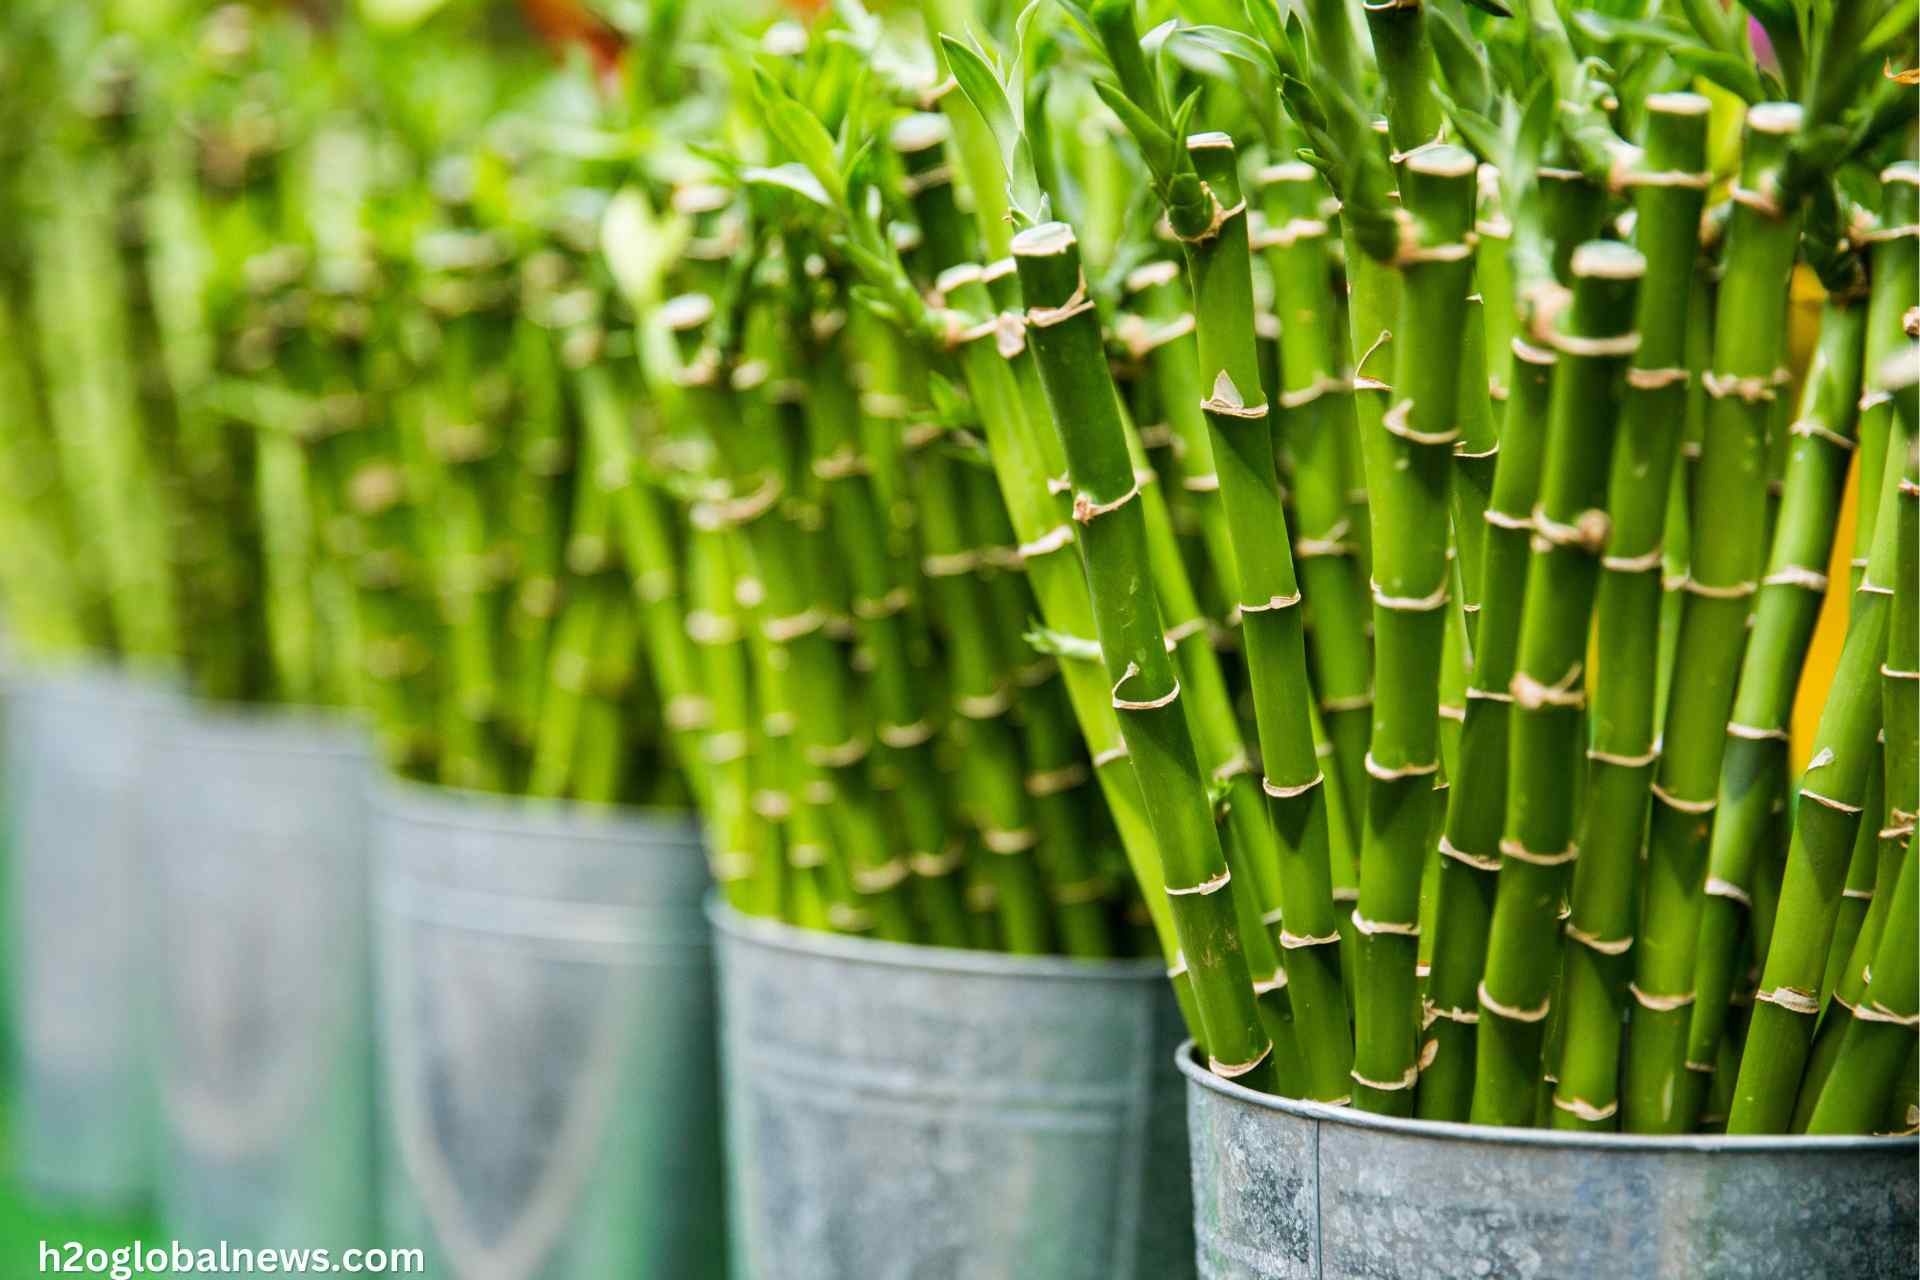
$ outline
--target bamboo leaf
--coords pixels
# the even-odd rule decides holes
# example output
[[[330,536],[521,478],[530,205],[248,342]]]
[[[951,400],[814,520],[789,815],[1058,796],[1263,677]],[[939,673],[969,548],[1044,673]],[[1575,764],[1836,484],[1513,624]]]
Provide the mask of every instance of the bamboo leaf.
[[[788,94],[763,67],[755,67],[755,84],[767,124],[775,136],[816,179],[834,203],[844,202],[846,193],[839,155],[833,139],[815,115]]]
[[[1278,76],[1278,65],[1269,48],[1260,41],[1232,29],[1215,26],[1190,26],[1179,29],[1172,38],[1176,45],[1195,45],[1226,58],[1234,59],[1271,76]]]
[[[753,168],[743,171],[742,179],[750,185],[782,189],[791,192],[824,209],[833,210],[840,206],[808,167],[797,162],[788,162],[777,166]]]
[[[1428,28],[1436,60],[1453,99],[1472,112],[1484,115],[1491,103],[1492,85],[1484,56],[1471,36],[1445,8],[1435,7],[1428,10]]]
[[[1750,104],[1768,100],[1771,96],[1756,69],[1741,56],[1698,47],[1684,46],[1674,48],[1670,54],[1683,69],[1706,78],[1735,94]]]
[[[1157,181],[1164,182],[1171,177],[1171,170],[1167,166],[1167,158],[1173,148],[1172,135],[1157,124],[1112,81],[1099,80],[1094,82],[1095,90],[1102,100],[1120,119],[1122,124],[1134,138]]]

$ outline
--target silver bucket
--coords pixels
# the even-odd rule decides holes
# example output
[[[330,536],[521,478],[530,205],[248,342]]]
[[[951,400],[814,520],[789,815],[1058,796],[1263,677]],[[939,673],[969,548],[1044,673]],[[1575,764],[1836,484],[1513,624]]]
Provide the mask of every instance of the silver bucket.
[[[1916,1273],[1916,1140],[1909,1138],[1637,1137],[1407,1121],[1258,1094],[1209,1074],[1183,1046],[1177,1062],[1187,1078],[1199,1271],[1204,1280],[1439,1277],[1818,1277],[1822,1280],[1891,1280]]]
[[[46,1198],[115,1211],[139,1204],[151,1190],[152,1100],[145,1036],[152,912],[143,863],[140,821],[142,787],[163,773],[149,749],[155,730],[181,703],[170,685],[102,667],[10,672],[6,714],[6,814],[10,824],[11,874],[8,937],[15,1026],[15,1169],[27,1185]]]
[[[174,1238],[198,1249],[224,1240],[246,1247],[325,1247],[335,1252],[369,1242],[372,1222],[370,985],[367,936],[366,795],[371,769],[365,736],[355,723],[323,712],[197,706],[161,727],[156,745],[168,764],[167,785],[150,789],[146,811],[159,934],[156,1054],[161,1120],[159,1197],[162,1219]]]
[[[1182,1098],[1165,1058],[1183,1032],[1163,968],[1154,960],[1098,963],[897,945],[827,935],[745,917],[717,903],[711,910],[720,942],[731,1214],[737,1274],[757,1280],[1165,1280],[1193,1274]]]
[[[428,1274],[450,1280],[701,1280],[725,1275],[725,1249],[710,939],[700,908],[708,882],[698,832],[684,816],[522,801],[397,783],[376,794],[374,830],[378,1050],[381,1081],[380,1165],[385,1226],[393,1244],[425,1249]]]

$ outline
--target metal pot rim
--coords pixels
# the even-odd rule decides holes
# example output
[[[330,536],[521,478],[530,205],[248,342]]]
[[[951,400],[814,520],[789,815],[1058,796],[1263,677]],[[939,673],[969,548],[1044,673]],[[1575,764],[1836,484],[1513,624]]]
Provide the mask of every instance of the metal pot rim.
[[[317,705],[220,701],[195,697],[187,701],[184,715],[178,719],[194,734],[196,751],[269,752],[283,756],[356,757],[370,754],[365,718],[349,709]]]
[[[1920,1149],[1920,1136],[1802,1135],[1650,1135],[1584,1132],[1469,1124],[1386,1117],[1351,1108],[1260,1093],[1214,1075],[1197,1062],[1194,1042],[1189,1039],[1176,1050],[1175,1065],[1188,1079],[1189,1087],[1206,1089],[1237,1102],[1297,1119],[1440,1141],[1463,1141],[1492,1146],[1571,1149],[1599,1153],[1695,1152],[1704,1153],[1796,1154],[1817,1152],[1872,1153]]]
[[[716,892],[709,895],[705,911],[716,932],[767,948],[900,969],[913,969],[936,973],[1077,981],[1167,981],[1164,965],[1156,958],[1093,960],[1058,955],[1030,956],[875,940],[813,930],[775,920],[747,916],[728,905]]]
[[[563,836],[584,841],[632,842],[636,837],[697,839],[698,826],[690,810],[595,804],[580,801],[478,791],[404,779],[387,774],[374,786],[371,801],[374,814],[416,824],[467,830],[521,832]]]

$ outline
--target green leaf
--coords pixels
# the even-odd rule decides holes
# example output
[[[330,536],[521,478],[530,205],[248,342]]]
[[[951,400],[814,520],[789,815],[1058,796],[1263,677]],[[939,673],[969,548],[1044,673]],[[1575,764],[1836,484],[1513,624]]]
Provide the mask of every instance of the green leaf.
[[[1093,87],[1102,100],[1119,118],[1123,125],[1134,138],[1157,181],[1163,183],[1171,177],[1171,169],[1167,160],[1173,149],[1172,135],[1158,125],[1113,82],[1096,79]]]
[[[788,162],[777,166],[752,168],[742,171],[742,180],[750,185],[782,189],[799,195],[811,203],[828,210],[839,209],[839,205],[808,167],[797,162]]]
[[[779,141],[816,179],[835,204],[843,202],[847,193],[835,142],[817,117],[786,93],[764,68],[755,67],[755,84],[767,125]]]
[[[1436,60],[1453,99],[1472,112],[1484,114],[1491,104],[1492,87],[1487,64],[1478,44],[1451,13],[1440,7],[1428,8],[1428,28]]]
[[[1735,94],[1750,104],[1766,101],[1772,96],[1757,71],[1744,57],[1699,47],[1677,47],[1670,51],[1674,61],[1687,71],[1705,78]]]
[[[1280,68],[1270,49],[1262,42],[1233,29],[1216,26],[1191,26],[1182,28],[1171,37],[1176,44],[1197,45],[1221,56],[1237,60],[1270,76],[1277,77]]]
[[[1465,0],[1466,3],[1483,12],[1498,18],[1513,18],[1513,12],[1497,0]],[[1438,10],[1428,9],[1429,14]]]

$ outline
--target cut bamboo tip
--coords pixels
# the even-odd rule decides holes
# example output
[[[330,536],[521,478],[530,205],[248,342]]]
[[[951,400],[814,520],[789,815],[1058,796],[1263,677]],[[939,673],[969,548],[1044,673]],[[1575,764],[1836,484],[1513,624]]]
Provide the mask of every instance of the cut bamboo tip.
[[[1464,148],[1449,144],[1431,144],[1412,151],[1406,158],[1406,167],[1414,173],[1441,178],[1461,178],[1474,174],[1478,167],[1478,160]]]
[[[1047,257],[1060,255],[1074,247],[1077,242],[1072,228],[1064,222],[1052,221],[1039,224],[1017,233],[1010,244],[1011,253],[1016,257]]]
[[[950,127],[945,116],[935,113],[914,113],[903,118],[892,128],[888,141],[895,152],[902,154],[916,153],[944,143],[950,135]]]
[[[963,286],[982,281],[985,270],[978,264],[964,263],[958,264],[943,271],[936,277],[935,286],[936,292],[943,295]]]
[[[1639,251],[1621,242],[1608,240],[1594,240],[1581,244],[1573,253],[1570,266],[1573,276],[1583,278],[1627,280],[1642,278],[1646,269],[1646,260]]]
[[[1281,183],[1310,182],[1317,176],[1317,171],[1310,165],[1301,160],[1264,166],[1255,173],[1255,183],[1262,187]]]
[[[660,321],[670,332],[683,332],[697,328],[711,320],[715,310],[712,298],[703,294],[682,294],[670,299],[661,305],[658,315]]]
[[[1880,173],[1881,183],[1902,183],[1920,186],[1920,164],[1913,161],[1901,161],[1887,167]]]
[[[1190,135],[1185,142],[1189,150],[1216,149],[1232,149],[1234,144],[1230,135],[1219,131],[1208,131]]]
[[[1804,112],[1800,105],[1792,102],[1766,102],[1751,107],[1747,112],[1746,125],[1757,132],[1778,136],[1797,133],[1802,127]]]
[[[1670,92],[1649,95],[1645,101],[1646,110],[1653,113],[1675,116],[1688,116],[1705,115],[1711,110],[1711,102],[1706,96],[1689,92]]]

